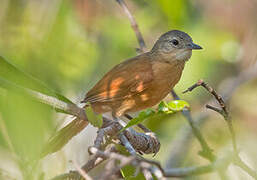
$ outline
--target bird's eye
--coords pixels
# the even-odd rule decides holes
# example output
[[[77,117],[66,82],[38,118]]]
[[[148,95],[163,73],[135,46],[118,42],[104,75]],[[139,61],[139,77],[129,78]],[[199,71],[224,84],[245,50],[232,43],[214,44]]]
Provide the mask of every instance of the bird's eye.
[[[170,41],[173,45],[177,46],[179,43],[179,41],[175,39],[173,39]]]

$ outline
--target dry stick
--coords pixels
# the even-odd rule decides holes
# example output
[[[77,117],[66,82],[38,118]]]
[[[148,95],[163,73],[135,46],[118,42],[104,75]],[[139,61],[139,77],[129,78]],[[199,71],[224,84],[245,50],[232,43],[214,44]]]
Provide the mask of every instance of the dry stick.
[[[87,172],[89,172],[89,171],[97,166],[106,160],[106,158],[99,157],[95,155],[87,162],[87,163],[82,166],[82,169]],[[116,152],[116,150],[114,146],[112,146],[104,151],[108,152]],[[104,145],[107,146],[107,143]],[[96,147],[95,143],[94,146],[95,147]]]
[[[92,159],[90,159],[87,163],[83,165],[81,169],[82,169],[86,172],[90,172],[89,171],[97,166],[106,160],[107,159],[96,157],[98,156],[93,156]]]
[[[213,95],[218,102],[221,107],[221,109],[214,107],[210,105],[206,105],[206,108],[208,108],[217,112],[220,114],[221,114],[228,124],[229,130],[230,131],[233,145],[234,155],[234,164],[235,164],[241,168],[254,178],[257,179],[257,172],[256,172],[253,170],[241,160],[240,156],[239,158],[236,142],[235,133],[233,128],[232,121],[227,110],[225,103],[222,97],[210,86],[205,82],[203,80],[199,80],[199,81],[190,87],[185,91],[182,93],[190,92],[195,89],[195,88],[200,86],[204,87],[207,91]]]
[[[148,169],[144,168],[142,171],[143,174],[146,180],[154,180],[152,175],[150,171]]]
[[[232,159],[231,155],[225,158],[221,159],[220,159],[208,165],[194,167],[176,168],[167,169],[167,170],[163,169],[159,163],[155,161],[146,159],[139,156],[127,156],[112,152],[104,152],[94,147],[90,147],[89,149],[90,153],[97,155],[100,157],[108,159],[113,159],[117,160],[121,162],[120,166],[114,169],[113,171],[117,171],[119,168],[123,167],[128,164],[131,164],[137,167],[139,166],[142,168],[146,168],[146,164],[150,165],[151,166],[147,166],[149,171],[150,169],[152,172],[151,167],[154,166],[159,169],[162,175],[162,177],[183,177],[195,175],[198,175],[215,171],[223,168],[228,166]]]
[[[207,108],[215,111],[222,115],[226,121],[228,125],[230,133],[232,138],[233,148],[235,153],[238,154],[236,142],[235,133],[233,128],[232,121],[227,110],[225,103],[222,97],[210,86],[205,82],[203,80],[199,80],[198,82],[193,85],[183,92],[184,93],[194,90],[195,88],[200,86],[204,87],[207,91],[213,95],[218,102],[221,108],[221,109],[212,106],[207,104],[206,107]]]
[[[160,144],[156,137],[150,134],[138,133],[139,132],[125,130],[119,139],[120,139],[125,146],[129,151],[131,154],[135,155],[136,153],[134,149],[135,148],[138,152],[139,151],[146,153],[154,153],[158,152],[160,146],[158,145]],[[98,149],[97,148],[96,146],[100,147],[100,144],[102,144],[103,138],[102,134],[112,137],[116,135],[123,128],[118,122],[114,122],[108,126],[99,130],[95,144],[94,148]],[[96,154],[93,159],[94,160],[90,160],[81,168],[87,172],[102,162],[102,160],[100,163],[96,163],[96,157],[100,157]],[[54,178],[54,180],[60,177],[69,177],[69,174],[70,174],[70,177],[74,177],[75,172],[71,172],[69,173],[64,175],[61,175]],[[84,168],[88,168],[91,167],[89,170]],[[131,144],[133,144],[134,148],[132,147]],[[99,134],[99,132],[104,132],[102,133]],[[130,145],[128,145],[128,141],[129,143]],[[104,157],[99,156],[102,158]],[[130,138],[133,137],[133,139]]]
[[[145,162],[141,162],[140,164],[142,171],[143,174],[145,178],[145,180],[154,180],[152,175],[151,168],[151,164]]]

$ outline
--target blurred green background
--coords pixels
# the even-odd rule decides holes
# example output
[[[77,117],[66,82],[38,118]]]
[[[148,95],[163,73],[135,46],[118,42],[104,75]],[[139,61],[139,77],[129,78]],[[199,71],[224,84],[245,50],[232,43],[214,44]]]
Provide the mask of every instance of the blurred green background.
[[[81,100],[86,92],[109,70],[115,65],[128,58],[136,55],[137,41],[126,16],[115,0],[0,0],[0,54],[21,70],[30,74],[43,82],[48,86],[77,103]],[[216,88],[224,79],[234,76],[256,63],[257,37],[256,31],[257,27],[256,14],[257,4],[255,0],[194,0],[126,0],[128,5],[137,21],[147,44],[147,48],[151,49],[155,41],[162,33],[174,29],[178,29],[186,32],[192,36],[194,41],[203,47],[203,51],[194,52],[192,57],[186,66],[181,80],[175,89],[182,98],[190,103],[193,114],[202,109],[210,97],[204,90],[199,89],[183,96],[181,92],[193,84],[199,79],[203,79]],[[80,136],[75,138],[61,151],[50,156],[39,162],[34,161],[43,144],[64,121],[69,121],[65,115],[56,114],[54,110],[33,100],[26,96],[0,89],[0,177],[5,179],[30,177],[33,170],[33,176],[49,178],[66,171],[74,167],[67,161],[75,159],[81,164],[87,160],[87,146],[92,144],[95,129],[91,127],[87,128]],[[255,78],[238,88],[230,101],[230,111],[235,123],[236,132],[243,158],[254,168],[257,169],[256,137],[257,133],[257,82]],[[146,122],[147,126],[157,133],[162,145],[161,150],[155,159],[159,160],[164,163],[168,156],[167,152],[173,139],[181,127],[188,123],[179,113],[169,118]],[[213,113],[209,120],[204,126],[202,131],[210,145],[217,154],[223,154],[227,149],[231,149],[230,136],[222,117]],[[190,147],[189,152],[182,166],[188,166],[207,162],[196,154],[201,148],[195,139]],[[234,167],[230,167],[228,173],[231,179],[249,179],[251,178]],[[217,179],[217,175],[215,173],[201,176],[195,179]],[[28,168],[27,163],[34,164]]]

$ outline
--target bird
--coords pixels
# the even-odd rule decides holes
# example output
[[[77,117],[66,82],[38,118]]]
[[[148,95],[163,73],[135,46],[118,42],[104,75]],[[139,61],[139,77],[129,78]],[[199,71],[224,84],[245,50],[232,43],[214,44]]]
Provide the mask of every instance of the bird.
[[[82,103],[89,103],[97,114],[102,114],[111,111],[114,117],[118,117],[122,116],[126,113],[135,112],[154,106],[167,96],[178,82],[180,79],[184,68],[185,62],[189,60],[192,54],[192,49],[202,49],[202,47],[192,42],[192,38],[187,33],[177,30],[172,30],[164,34],[159,38],[150,51],[129,59],[117,65],[104,75],[102,79],[98,81],[94,87],[89,91],[87,93]]]
[[[186,62],[191,58],[192,50],[200,50],[202,47],[194,43],[191,37],[185,32],[177,30],[171,30],[161,35],[150,51],[144,53],[128,59],[115,66],[109,71],[94,85],[92,89],[87,92],[82,102],[83,103],[89,103],[96,114],[103,114],[109,112],[111,112],[114,118],[120,117],[127,113],[140,111],[153,106],[157,104],[167,96],[179,81]],[[71,138],[85,128],[88,124],[88,122],[81,120],[77,118],[65,127],[56,137],[60,136],[61,137]]]

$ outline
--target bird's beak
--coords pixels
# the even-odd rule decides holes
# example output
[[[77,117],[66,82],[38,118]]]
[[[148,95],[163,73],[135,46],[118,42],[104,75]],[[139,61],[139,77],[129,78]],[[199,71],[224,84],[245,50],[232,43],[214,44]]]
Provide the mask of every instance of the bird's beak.
[[[192,42],[193,43],[189,44],[189,49],[196,50],[204,49],[202,47]]]

